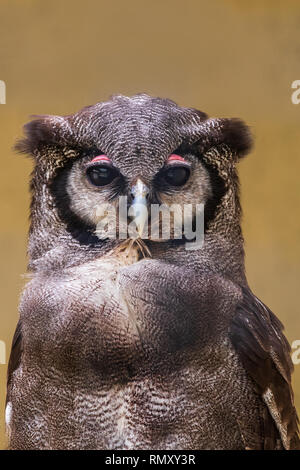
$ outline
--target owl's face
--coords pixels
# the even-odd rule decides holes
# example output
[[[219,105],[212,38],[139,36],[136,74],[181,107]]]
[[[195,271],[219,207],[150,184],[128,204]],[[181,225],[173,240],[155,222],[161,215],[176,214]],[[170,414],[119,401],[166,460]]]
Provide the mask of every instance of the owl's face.
[[[189,225],[195,223],[195,206],[204,204],[205,230],[217,238],[226,237],[232,243],[232,232],[239,234],[239,218],[238,183],[235,166],[239,158],[247,153],[252,145],[248,127],[239,119],[209,119],[206,114],[193,108],[180,107],[171,100],[151,97],[143,93],[131,97],[118,95],[106,102],[98,103],[69,116],[43,116],[29,123],[25,128],[26,137],[17,144],[17,150],[34,155],[36,165],[32,182],[33,198],[31,209],[31,228],[30,257],[37,258],[52,248],[66,246],[71,252],[74,247],[85,256],[89,247],[96,252],[111,246],[102,230],[102,224],[104,216],[109,223],[115,218],[117,234],[130,224],[130,220],[137,215],[142,226],[138,206],[147,208],[148,228],[153,226],[152,206],[176,207],[182,216],[186,206],[192,206]],[[169,235],[147,232],[138,230],[138,235],[156,241],[171,239],[175,233],[174,222],[177,214],[174,209]],[[108,205],[116,210],[107,217],[106,210]],[[125,215],[120,202],[127,198]],[[176,238],[180,238],[179,227],[177,217],[176,224]],[[153,223],[161,227],[161,217]],[[41,244],[41,232],[45,235]],[[94,232],[98,237],[90,236]]]
[[[212,195],[212,188],[209,173],[198,157],[194,155],[186,149],[174,149],[173,153],[165,156],[158,163],[156,158],[148,158],[147,165],[142,166],[137,159],[122,158],[122,153],[115,155],[112,151],[112,157],[108,154],[98,151],[86,155],[74,162],[65,181],[71,211],[86,224],[98,227],[97,234],[101,237],[99,223],[109,212],[100,209],[108,208],[108,205],[115,209],[110,216],[115,218],[117,229],[120,222],[129,225],[132,219],[136,218],[138,211],[134,211],[135,206],[143,205],[147,213],[147,224],[148,230],[140,233],[141,238],[148,238],[153,239],[153,232],[151,235],[151,223],[155,226],[154,216],[151,210],[155,205],[160,207],[176,209],[177,213],[184,214],[185,207],[189,205],[194,213],[197,204],[205,204]],[[170,216],[169,238],[174,237],[174,217]],[[154,239],[159,242],[167,236],[160,230]],[[124,204],[124,200],[126,205],[126,221],[124,210],[120,220],[120,202]],[[165,214],[161,212],[159,226]],[[183,232],[183,217],[181,217],[182,227]]]

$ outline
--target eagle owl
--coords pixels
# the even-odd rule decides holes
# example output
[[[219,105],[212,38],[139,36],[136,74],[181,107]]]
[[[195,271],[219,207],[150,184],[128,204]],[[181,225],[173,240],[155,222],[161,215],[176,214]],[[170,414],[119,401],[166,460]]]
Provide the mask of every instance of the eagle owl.
[[[30,279],[22,295],[19,320],[13,340],[8,372],[6,422],[10,449],[299,449],[298,424],[291,385],[292,366],[289,347],[279,320],[249,289],[245,275],[243,240],[240,224],[241,212],[236,164],[251,148],[251,137],[247,126],[238,119],[215,119],[196,109],[179,106],[171,100],[139,94],[131,97],[118,95],[68,116],[38,116],[25,127],[25,137],[17,143],[17,150],[33,156],[35,164],[31,182],[32,202],[28,252]],[[195,249],[187,249],[185,236],[175,238],[173,218],[169,237],[148,237],[136,221],[137,236],[123,239],[96,232],[102,219],[96,209],[108,203],[120,213],[120,199],[126,198],[128,208],[158,204],[193,207],[189,222],[195,223],[195,205],[204,204],[204,242]],[[129,212],[117,228],[130,219]]]

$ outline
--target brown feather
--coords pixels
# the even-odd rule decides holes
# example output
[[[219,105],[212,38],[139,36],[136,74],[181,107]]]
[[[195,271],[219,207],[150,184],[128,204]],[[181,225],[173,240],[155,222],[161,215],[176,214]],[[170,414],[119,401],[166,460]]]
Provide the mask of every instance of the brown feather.
[[[290,347],[283,333],[283,326],[271,311],[248,289],[243,289],[243,300],[238,306],[236,315],[231,323],[230,334],[231,340],[247,372],[254,381],[257,393],[260,394],[267,407],[263,417],[264,439],[264,449],[277,449],[281,440],[281,447],[288,449],[300,449],[298,430],[298,420],[294,404],[293,392],[291,385],[291,375],[293,367],[290,355]]]
[[[11,352],[8,365],[7,376],[7,390],[8,390],[6,399],[6,403],[10,401],[10,388],[13,374],[16,369],[20,366],[22,353],[22,339],[21,322],[19,321],[16,328],[13,338],[12,343]]]

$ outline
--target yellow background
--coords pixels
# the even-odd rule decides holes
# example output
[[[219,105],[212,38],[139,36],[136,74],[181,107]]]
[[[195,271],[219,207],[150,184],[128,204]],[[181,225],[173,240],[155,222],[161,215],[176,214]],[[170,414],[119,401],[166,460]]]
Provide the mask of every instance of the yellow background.
[[[0,106],[1,157],[0,164],[0,204],[1,296],[0,339],[7,343],[7,357],[17,317],[17,308],[20,291],[25,281],[22,276],[26,269],[26,244],[29,200],[28,185],[31,162],[10,150],[31,114],[69,114],[86,105],[107,99],[113,93],[132,94],[143,92],[173,99],[181,105],[196,107],[214,116],[241,117],[252,127],[256,140],[255,150],[240,165],[244,214],[243,227],[246,241],[247,271],[250,284],[254,291],[284,322],[289,341],[300,339],[299,304],[300,227],[299,216],[300,192],[299,132],[300,106],[291,103],[291,83],[300,78],[300,5],[298,1],[226,0],[104,0],[0,0],[0,79],[7,83],[7,104]],[[0,365],[0,447],[4,448],[4,410],[6,365]],[[300,407],[300,365],[295,365],[294,385],[298,411]]]

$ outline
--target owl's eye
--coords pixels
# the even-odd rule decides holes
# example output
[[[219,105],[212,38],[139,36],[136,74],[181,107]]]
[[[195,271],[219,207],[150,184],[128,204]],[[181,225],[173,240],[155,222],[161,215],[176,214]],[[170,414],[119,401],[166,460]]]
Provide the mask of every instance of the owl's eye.
[[[118,171],[114,168],[107,165],[101,165],[97,164],[99,165],[92,165],[87,168],[86,173],[89,180],[94,186],[103,186],[107,185],[113,181],[118,175]]]
[[[187,166],[181,165],[176,165],[176,167],[173,163],[173,165],[166,169],[164,173],[164,178],[167,183],[172,186],[182,186],[186,183],[189,178],[190,174],[190,170]]]

